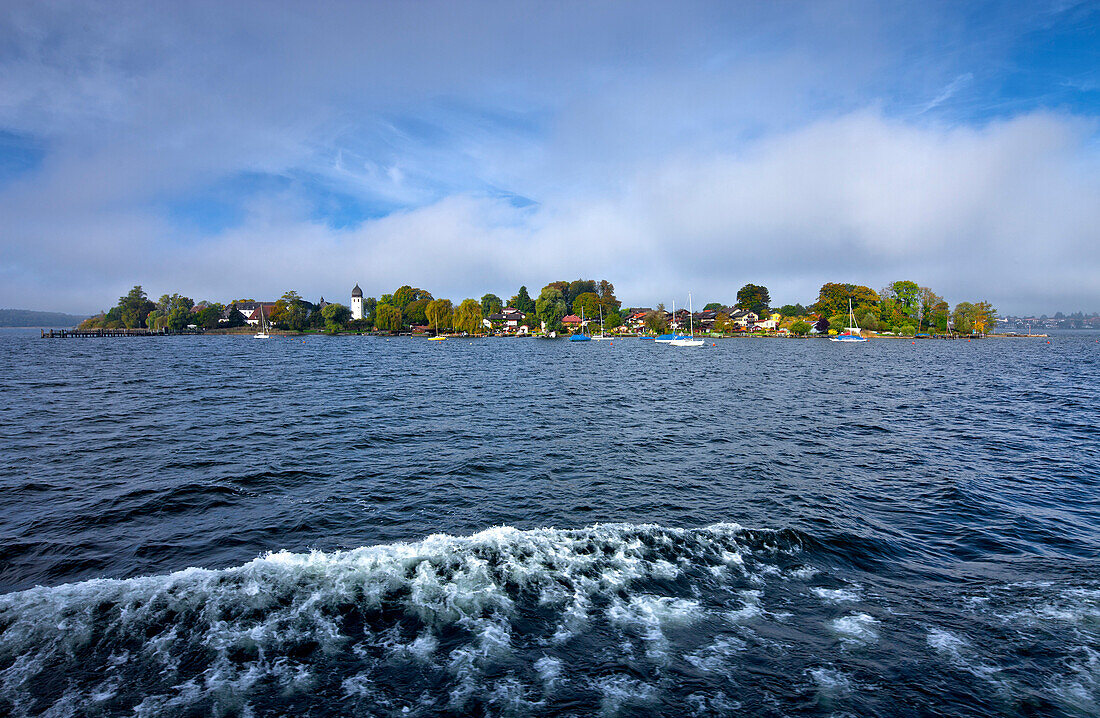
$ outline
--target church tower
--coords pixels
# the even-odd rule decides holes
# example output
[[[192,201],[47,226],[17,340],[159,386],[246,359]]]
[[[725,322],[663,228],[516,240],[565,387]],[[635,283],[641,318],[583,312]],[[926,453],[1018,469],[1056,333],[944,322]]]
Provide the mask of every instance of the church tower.
[[[351,298],[351,304],[350,306],[352,319],[358,320],[364,318],[363,307],[363,294],[361,289],[357,283],[352,291]]]

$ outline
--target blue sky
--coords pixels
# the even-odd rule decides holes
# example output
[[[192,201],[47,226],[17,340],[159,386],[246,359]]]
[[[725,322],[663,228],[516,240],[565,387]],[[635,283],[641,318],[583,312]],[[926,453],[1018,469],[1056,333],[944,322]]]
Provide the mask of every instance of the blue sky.
[[[768,285],[776,302],[812,301],[824,281],[849,281],[877,287],[902,277],[932,287],[952,302],[987,299],[1007,312],[1100,311],[1100,2],[530,3],[25,3],[5,3],[0,18],[0,306],[83,312],[104,308],[137,282],[154,294],[179,291],[199,299],[276,296],[291,288],[312,299],[344,297],[355,282],[375,296],[406,282],[454,299],[579,277],[609,278],[629,305],[681,301],[686,294],[727,303],[746,282]]]

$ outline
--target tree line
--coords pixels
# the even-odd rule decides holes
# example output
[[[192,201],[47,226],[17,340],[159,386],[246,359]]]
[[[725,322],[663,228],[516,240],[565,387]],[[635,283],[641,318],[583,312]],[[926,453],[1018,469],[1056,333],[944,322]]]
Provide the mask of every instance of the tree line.
[[[364,298],[362,319],[352,319],[350,308],[340,303],[315,305],[291,290],[283,294],[264,317],[276,328],[293,331],[373,331],[399,332],[426,325],[432,332],[482,333],[485,319],[509,307],[523,315],[523,322],[534,330],[561,331],[563,319],[570,313],[594,320],[601,316],[607,330],[621,326],[625,320],[612,283],[607,280],[550,281],[533,299],[524,285],[506,301],[490,292],[477,299],[467,298],[455,305],[450,299],[436,298],[429,291],[404,284],[390,294]],[[767,286],[746,283],[737,293],[735,302],[729,306],[716,302],[706,303],[704,310],[716,310],[714,329],[721,332],[733,331],[732,311],[750,311],[762,318],[777,312],[793,333],[808,333],[812,327],[821,332],[847,327],[849,303],[861,329],[910,335],[926,331],[987,332],[994,327],[997,312],[989,302],[961,302],[953,308],[932,289],[908,280],[898,280],[877,292],[867,286],[829,282],[821,286],[816,301],[808,306],[788,304],[773,309]],[[111,309],[83,321],[80,328],[143,328],[179,331],[192,325],[206,329],[242,326],[246,322],[240,311],[225,311],[250,300],[239,299],[228,303],[200,302],[179,294],[163,295],[153,302],[138,284]],[[662,303],[645,314],[642,322],[651,332],[663,333],[669,330],[669,316]]]

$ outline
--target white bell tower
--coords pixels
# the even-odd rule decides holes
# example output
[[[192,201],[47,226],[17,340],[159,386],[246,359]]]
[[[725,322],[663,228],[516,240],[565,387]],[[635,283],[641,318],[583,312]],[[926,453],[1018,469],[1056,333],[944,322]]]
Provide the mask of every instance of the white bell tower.
[[[363,294],[361,289],[357,283],[352,291],[351,298],[351,303],[350,307],[352,319],[357,320],[364,318],[363,309]]]

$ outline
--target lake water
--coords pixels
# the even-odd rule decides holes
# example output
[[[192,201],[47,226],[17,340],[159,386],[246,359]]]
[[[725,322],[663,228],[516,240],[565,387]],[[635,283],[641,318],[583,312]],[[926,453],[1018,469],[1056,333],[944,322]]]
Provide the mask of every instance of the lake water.
[[[1037,340],[930,341],[878,340],[854,346],[823,341],[727,340],[695,350],[631,340],[587,344],[530,340],[428,341],[358,337],[254,340],[235,336],[42,341],[36,332],[0,332],[0,715],[765,715],[1096,715],[1100,705],[1100,335],[1076,334]]]

